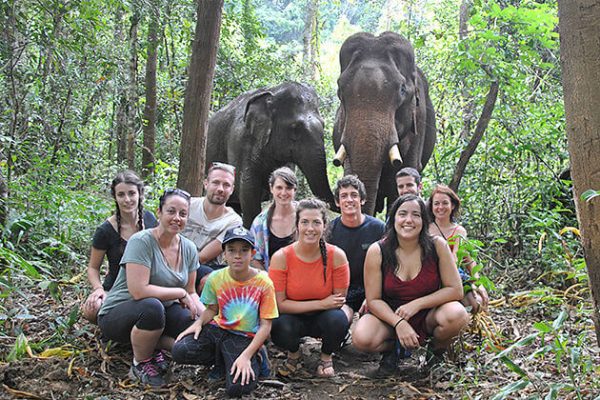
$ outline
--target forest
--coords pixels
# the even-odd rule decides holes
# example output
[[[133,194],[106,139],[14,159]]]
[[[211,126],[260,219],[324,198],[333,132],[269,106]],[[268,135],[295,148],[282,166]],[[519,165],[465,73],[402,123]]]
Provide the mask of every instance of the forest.
[[[344,348],[338,375],[330,380],[305,377],[289,382],[272,380],[261,383],[252,398],[315,398],[508,399],[600,399],[600,356],[590,279],[575,202],[598,202],[600,186],[582,188],[574,198],[565,109],[558,1],[554,0],[224,0],[209,110],[209,117],[243,93],[293,80],[313,86],[319,96],[319,113],[324,121],[328,180],[331,187],[343,174],[343,168],[332,165],[335,152],[332,134],[338,106],[339,53],[344,40],[356,32],[397,32],[413,44],[416,62],[426,76],[436,117],[437,142],[423,174],[426,197],[436,183],[453,184],[464,205],[459,221],[470,232],[465,247],[481,268],[479,281],[490,293],[489,310],[476,316],[456,344],[443,375],[421,376],[408,368],[407,374],[378,381],[363,375],[364,367],[378,364],[375,358]],[[81,399],[210,399],[223,397],[222,389],[206,383],[206,369],[176,368],[176,379],[166,388],[151,393],[125,379],[131,354],[127,349],[103,347],[98,328],[81,318],[79,307],[89,292],[86,270],[93,230],[115,210],[108,186],[118,170],[137,170],[146,182],[145,207],[155,211],[161,191],[178,185],[196,195],[203,175],[196,176],[198,186],[181,186],[188,174],[179,167],[184,158],[204,161],[205,153],[192,153],[182,142],[186,113],[186,90],[190,79],[192,52],[202,0],[7,0],[0,2],[0,338],[0,398]],[[301,177],[298,198],[312,196],[307,180]],[[284,356],[274,349],[274,363]]]

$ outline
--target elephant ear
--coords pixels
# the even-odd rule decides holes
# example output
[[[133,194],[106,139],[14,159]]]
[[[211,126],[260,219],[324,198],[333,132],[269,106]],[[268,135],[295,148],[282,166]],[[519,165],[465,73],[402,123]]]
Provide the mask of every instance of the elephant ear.
[[[258,150],[262,149],[266,146],[270,139],[272,128],[273,100],[273,92],[266,91],[258,93],[248,99],[245,109],[244,115],[245,131],[246,138],[244,142],[253,144],[252,148]]]

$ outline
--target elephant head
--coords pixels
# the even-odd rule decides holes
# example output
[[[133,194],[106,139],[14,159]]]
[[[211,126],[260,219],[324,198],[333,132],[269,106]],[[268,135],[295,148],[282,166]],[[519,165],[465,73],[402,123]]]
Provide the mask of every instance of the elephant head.
[[[346,39],[340,51],[341,74],[338,80],[338,93],[341,103],[337,113],[334,131],[334,144],[338,152],[334,161],[344,165],[345,173],[354,173],[364,182],[368,197],[363,211],[370,214],[383,208],[383,198],[388,197],[388,204],[397,197],[394,181],[395,171],[404,166],[411,166],[421,171],[429,159],[435,140],[435,121],[425,78],[415,64],[414,50],[408,41],[396,33],[386,32],[377,37],[367,33],[358,33]]]
[[[304,174],[313,193],[330,204],[334,204],[333,195],[330,189],[326,171],[326,160],[324,144],[324,123],[318,111],[318,96],[312,87],[303,84],[292,82],[286,82],[275,87],[253,91],[243,95],[231,103],[230,107],[237,111],[231,116],[233,120],[229,127],[222,126],[220,134],[224,137],[222,145],[227,147],[226,161],[236,166],[239,172],[236,178],[236,191],[243,215],[244,225],[249,226],[256,215],[260,212],[261,202],[268,194],[268,176],[275,169],[284,165],[296,164]],[[218,135],[209,126],[209,144],[212,135]],[[213,118],[223,118],[216,114]]]

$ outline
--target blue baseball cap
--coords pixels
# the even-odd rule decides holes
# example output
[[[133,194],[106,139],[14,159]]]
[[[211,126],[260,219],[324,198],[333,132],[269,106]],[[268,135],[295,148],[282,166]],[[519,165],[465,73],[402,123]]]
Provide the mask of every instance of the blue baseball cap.
[[[241,227],[230,228],[232,229],[227,230],[223,241],[222,247],[224,251],[226,243],[238,240],[244,241],[250,244],[254,248],[255,243],[254,242],[254,238],[252,234],[246,229],[240,226]]]

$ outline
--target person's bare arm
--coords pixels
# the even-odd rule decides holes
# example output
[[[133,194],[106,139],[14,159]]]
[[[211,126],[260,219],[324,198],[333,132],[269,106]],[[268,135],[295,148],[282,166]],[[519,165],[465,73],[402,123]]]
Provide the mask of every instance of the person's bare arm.
[[[157,298],[160,300],[174,300],[181,299],[189,295],[186,289],[178,287],[165,287],[154,285],[149,283],[150,277],[150,268],[140,264],[134,263],[126,263],[127,273],[127,281],[128,289],[132,297],[136,300],[152,297]]]
[[[267,319],[260,319],[260,325],[258,331],[250,343],[234,362],[231,368],[230,372],[233,377],[233,383],[236,383],[239,377],[241,385],[249,384],[251,379],[256,380],[255,374],[251,366],[251,358],[257,353],[260,348],[268,338],[271,330],[272,321]]]
[[[214,240],[208,243],[202,250],[198,252],[199,260],[200,264],[206,264],[218,257],[222,252],[222,243],[218,239],[214,239]]]

